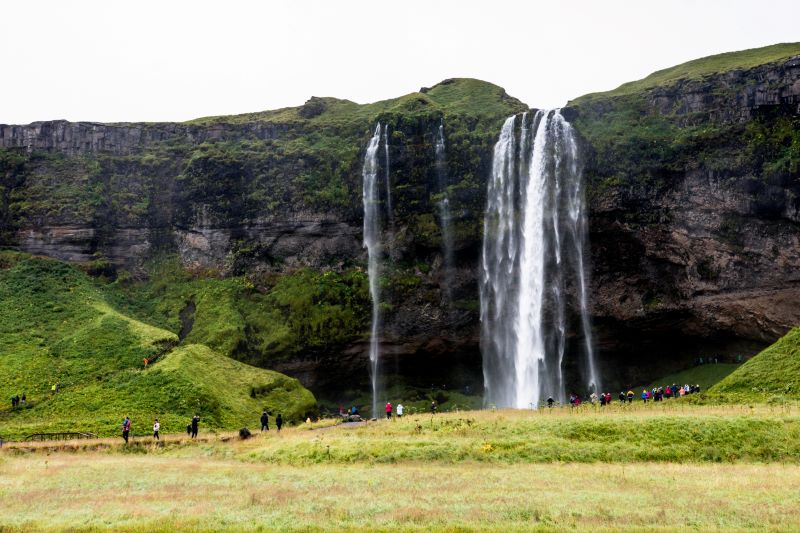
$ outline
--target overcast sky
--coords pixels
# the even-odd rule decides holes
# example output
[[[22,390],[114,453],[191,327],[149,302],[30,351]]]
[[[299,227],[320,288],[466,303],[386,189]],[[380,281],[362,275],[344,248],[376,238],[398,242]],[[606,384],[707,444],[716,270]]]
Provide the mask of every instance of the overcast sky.
[[[472,77],[492,81],[533,107],[557,107],[584,93],[610,89],[663,68],[709,54],[800,40],[800,0],[724,1],[658,0],[603,1],[407,0],[398,1],[296,0],[283,2],[104,0],[79,2],[22,0],[4,2],[0,14],[0,124],[55,119],[103,121],[180,121],[210,115],[242,113],[302,104],[309,96],[334,96],[364,103],[399,96],[450,77]]]

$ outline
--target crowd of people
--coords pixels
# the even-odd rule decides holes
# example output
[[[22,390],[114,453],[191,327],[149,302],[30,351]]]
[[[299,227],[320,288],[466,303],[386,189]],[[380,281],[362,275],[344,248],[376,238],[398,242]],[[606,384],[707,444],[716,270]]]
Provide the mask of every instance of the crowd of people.
[[[680,398],[690,394],[700,393],[701,389],[699,384],[692,385],[688,384],[681,386],[674,383],[671,385],[667,385],[653,388],[649,390],[643,389],[639,397],[644,404],[649,401],[660,402],[665,399]],[[592,392],[587,399],[589,403],[602,406],[611,405],[613,400],[610,392],[607,392],[599,394]],[[619,403],[624,404],[629,404],[633,402],[637,395],[633,390],[628,390],[627,392],[621,391],[618,396]],[[583,401],[580,396],[573,393],[569,397],[569,403],[571,407],[578,407]],[[551,408],[558,402],[553,398],[549,396],[546,402],[547,406]]]
[[[186,428],[187,434],[191,439],[197,438],[199,431],[200,416],[196,414],[192,418]],[[130,417],[126,416],[123,420],[121,428],[122,432],[122,437],[127,444],[131,434],[132,421]],[[269,415],[265,409],[260,416],[261,431],[269,431]],[[157,417],[155,419],[152,427],[153,431],[153,438],[160,441],[160,433],[161,425]],[[283,425],[283,418],[280,412],[275,419],[275,425],[279,433]]]

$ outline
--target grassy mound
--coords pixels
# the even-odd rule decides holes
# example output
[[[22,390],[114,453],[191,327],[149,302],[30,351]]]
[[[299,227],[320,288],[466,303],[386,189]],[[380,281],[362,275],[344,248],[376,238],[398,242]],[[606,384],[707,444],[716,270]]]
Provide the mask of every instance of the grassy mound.
[[[583,408],[575,410],[567,407],[532,411],[509,410],[493,411],[470,411],[432,415],[411,415],[395,421],[382,421],[346,431],[292,432],[280,439],[253,442],[242,450],[241,459],[297,465],[321,463],[353,463],[440,462],[444,463],[483,462],[514,464],[564,462],[601,462],[630,463],[654,461],[667,462],[737,462],[800,461],[800,420],[795,412],[773,412],[765,408],[754,410],[739,406],[693,406],[680,401],[661,404]]]
[[[730,400],[749,401],[779,400],[785,398],[800,399],[800,328],[795,328],[775,343],[745,363],[738,369],[709,390],[709,394],[713,396],[718,395]]]
[[[181,429],[195,412],[199,413],[206,428],[235,428],[248,423],[252,425],[263,408],[282,413],[289,419],[299,419],[315,407],[315,397],[296,381],[278,373],[260,369],[232,360],[203,344],[178,345],[178,337],[174,331],[136,319],[118,309],[107,295],[108,291],[76,268],[57,261],[29,257],[21,254],[3,253],[0,274],[0,378],[0,394],[5,399],[0,412],[0,434],[7,438],[20,437],[30,433],[54,431],[91,431],[105,435],[115,433],[125,414],[134,418],[134,432],[145,433],[155,417],[159,417],[165,432]],[[9,397],[25,393],[28,405],[11,411]],[[144,357],[156,359],[147,369],[142,368]],[[62,384],[56,395],[50,391],[54,383]]]

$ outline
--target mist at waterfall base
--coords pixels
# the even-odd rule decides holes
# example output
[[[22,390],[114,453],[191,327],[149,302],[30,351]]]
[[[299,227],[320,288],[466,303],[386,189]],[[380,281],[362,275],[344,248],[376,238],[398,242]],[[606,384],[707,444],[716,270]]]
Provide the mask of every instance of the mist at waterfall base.
[[[507,118],[494,149],[491,175],[488,183],[483,245],[480,268],[481,331],[485,396],[486,405],[521,408],[537,407],[541,400],[550,397],[563,403],[566,398],[565,366],[577,367],[582,385],[576,393],[601,390],[595,363],[589,315],[585,257],[587,226],[582,180],[582,169],[574,131],[558,110],[540,111]],[[566,361],[567,354],[578,354],[579,361]]]

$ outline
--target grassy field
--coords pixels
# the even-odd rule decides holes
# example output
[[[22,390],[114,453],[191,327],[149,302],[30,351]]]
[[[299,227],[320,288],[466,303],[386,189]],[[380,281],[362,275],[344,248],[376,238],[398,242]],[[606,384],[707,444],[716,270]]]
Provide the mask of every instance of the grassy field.
[[[148,439],[137,439],[135,445],[123,446],[120,439],[54,444],[7,444],[0,453],[0,531],[110,530],[141,531],[281,530],[286,531],[528,531],[532,530],[671,531],[681,527],[699,531],[792,530],[800,529],[800,412],[797,407],[696,406],[685,403],[671,412],[640,406],[605,411],[558,409],[539,414],[526,411],[473,411],[371,423],[356,427],[330,427],[328,422],[294,427],[241,441],[232,434],[201,434],[202,441],[190,442],[183,436],[168,436],[166,445],[156,446]],[[564,451],[561,456],[534,453],[539,448]],[[686,450],[713,448],[716,453],[691,455]],[[757,447],[770,448],[770,452],[751,454]]]

